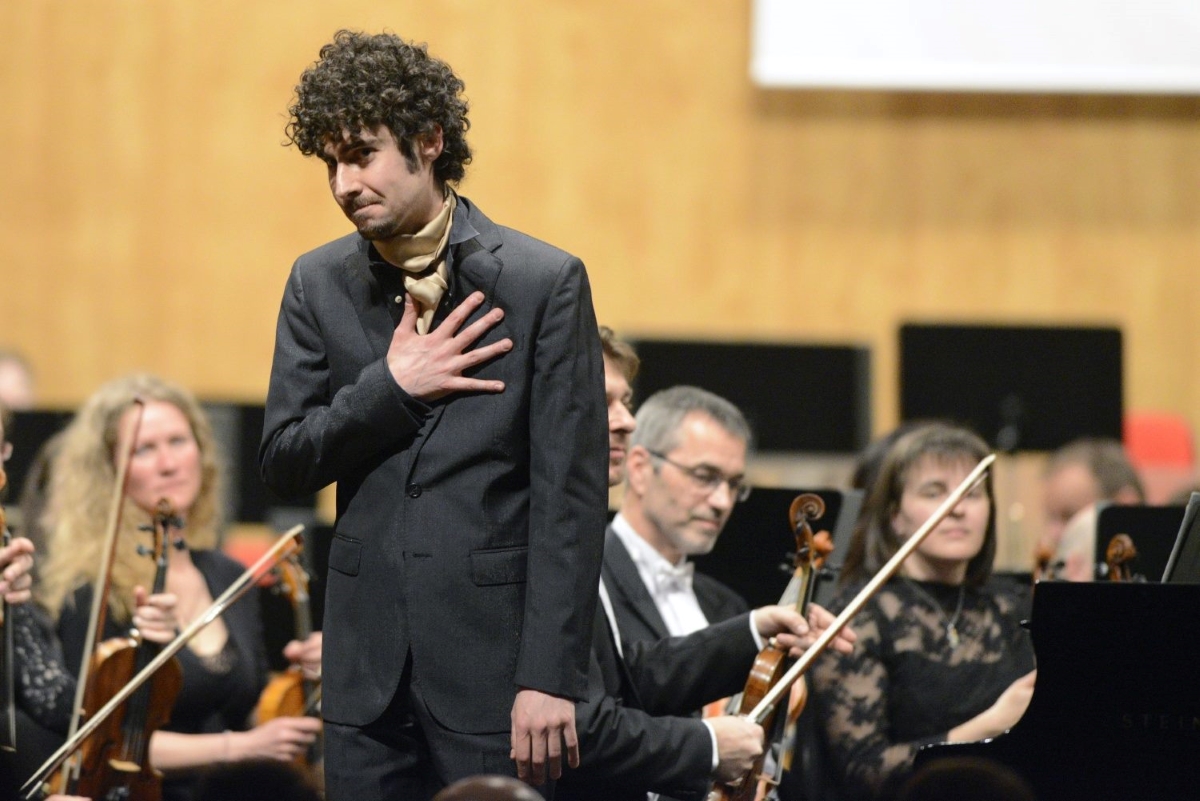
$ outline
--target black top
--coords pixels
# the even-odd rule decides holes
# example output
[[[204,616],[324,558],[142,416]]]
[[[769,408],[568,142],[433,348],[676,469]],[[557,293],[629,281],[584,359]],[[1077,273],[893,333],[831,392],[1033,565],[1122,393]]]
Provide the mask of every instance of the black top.
[[[76,685],[74,674],[65,664],[61,647],[48,614],[33,601],[10,607],[13,632],[17,737],[18,751],[15,758],[14,772],[19,784],[41,766],[62,744],[69,726]]]
[[[1012,682],[1034,669],[1033,644],[1019,622],[1027,616],[1028,594],[1013,584],[996,580],[980,588],[960,591],[960,587],[894,578],[866,603],[850,624],[859,636],[852,656],[829,652],[815,664],[812,674],[815,700],[841,799],[888,798],[910,771],[916,750],[924,744],[945,741],[949,730],[986,710]],[[860,584],[841,592],[831,605],[834,611],[841,611],[861,589]],[[947,627],[952,620],[960,641],[953,649]]]
[[[250,718],[267,678],[267,662],[257,593],[253,590],[224,612],[223,618],[230,635],[223,651],[211,657],[200,657],[188,648],[181,649],[177,656],[182,670],[183,683],[170,719],[164,730],[190,734],[245,730],[250,728]],[[69,666],[77,665],[86,635],[92,592],[90,584],[77,590],[71,603],[65,605],[60,616],[58,629]],[[239,577],[245,568],[225,555],[214,551],[192,552],[193,562],[204,577],[214,600]],[[192,781],[184,779],[164,780],[164,801],[190,799]],[[129,621],[117,621],[108,615],[103,639],[123,636],[129,628]]]
[[[64,736],[70,724],[70,714],[76,688],[75,674],[65,666],[62,647],[55,636],[50,618],[41,607],[31,602],[10,607],[13,625],[16,704],[31,718],[42,726]]]

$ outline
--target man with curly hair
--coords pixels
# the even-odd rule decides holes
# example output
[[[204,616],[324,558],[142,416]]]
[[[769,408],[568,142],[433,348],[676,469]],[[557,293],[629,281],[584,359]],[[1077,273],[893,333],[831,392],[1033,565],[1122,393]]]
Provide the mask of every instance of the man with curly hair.
[[[548,785],[579,758],[573,701],[584,698],[605,522],[607,438],[602,359],[586,273],[580,259],[492,221],[454,189],[471,157],[463,84],[445,63],[391,34],[371,35],[341,31],[300,78],[287,132],[299,151],[325,161],[332,196],[358,230],[298,258],[282,298],[260,461],[266,483],[284,495],[307,493],[337,482],[337,521],[330,551],[326,609],[323,706],[328,797],[334,801],[430,798],[440,787],[469,775],[503,773]]]

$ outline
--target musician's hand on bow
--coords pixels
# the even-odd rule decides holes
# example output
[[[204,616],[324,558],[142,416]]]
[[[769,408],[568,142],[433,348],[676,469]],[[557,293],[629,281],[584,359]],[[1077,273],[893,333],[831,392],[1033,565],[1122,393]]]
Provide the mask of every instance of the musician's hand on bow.
[[[321,680],[322,632],[312,632],[304,641],[292,640],[284,647],[283,654],[291,663],[300,665],[304,674],[304,678],[311,681]]]
[[[809,617],[807,621],[792,607],[778,606],[765,606],[753,612],[756,629],[765,640],[774,637],[778,645],[789,650],[790,655],[798,657],[819,638],[835,619],[834,615],[818,605],[809,604]],[[842,653],[849,654],[857,637],[849,627],[845,627],[830,643],[829,647]]]
[[[411,296],[406,296],[402,318],[393,335],[386,357],[388,369],[399,386],[413,398],[423,401],[433,400],[455,392],[501,392],[505,388],[502,381],[476,379],[462,375],[464,371],[511,350],[513,342],[508,338],[468,351],[469,347],[501,321],[504,314],[502,309],[494,308],[462,330],[457,330],[484,301],[483,292],[474,292],[454,309],[437,328],[424,335],[417,334],[417,314]]]
[[[706,719],[705,723],[711,727],[716,737],[718,756],[718,764],[713,777],[719,782],[731,782],[743,776],[753,769],[756,760],[763,752],[765,735],[762,727],[741,716],[726,715]]]
[[[33,565],[34,546],[28,538],[16,537],[6,546],[0,549],[0,593],[6,602],[13,604],[25,603],[31,596],[31,572]]]
[[[174,639],[179,631],[179,622],[175,615],[175,608],[177,604],[177,596],[173,593],[164,593],[149,595],[143,587],[137,585],[134,589],[135,610],[132,620],[133,627],[148,641],[161,644],[167,643]]]
[[[568,766],[574,768],[579,766],[579,746],[575,723],[575,706],[572,700],[523,687],[517,694],[512,710],[511,745],[510,757],[517,762],[518,777],[536,785],[545,783],[547,776],[557,780],[562,774],[563,746],[565,742]]]

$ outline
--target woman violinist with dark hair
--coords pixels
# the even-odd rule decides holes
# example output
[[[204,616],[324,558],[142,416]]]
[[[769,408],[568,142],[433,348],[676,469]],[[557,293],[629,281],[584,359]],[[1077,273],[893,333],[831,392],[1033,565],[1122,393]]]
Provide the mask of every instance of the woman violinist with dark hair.
[[[814,696],[840,800],[889,798],[908,774],[918,747],[928,743],[977,741],[1005,732],[1024,712],[1032,693],[1034,660],[1029,634],[1019,626],[1027,602],[1018,589],[992,579],[992,565],[996,547],[995,511],[990,478],[967,495],[901,565],[898,571],[853,619],[858,641],[852,655],[829,654],[817,662],[812,673]],[[966,429],[934,422],[903,434],[892,446],[869,493],[846,555],[840,579],[842,590],[830,608],[842,609],[990,451],[984,442]]]

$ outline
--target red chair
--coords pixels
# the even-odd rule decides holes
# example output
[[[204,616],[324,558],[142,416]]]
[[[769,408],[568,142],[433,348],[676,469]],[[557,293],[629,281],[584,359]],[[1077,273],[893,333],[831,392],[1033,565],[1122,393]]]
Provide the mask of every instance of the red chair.
[[[1123,443],[1131,462],[1141,477],[1149,504],[1165,504],[1192,487],[1196,480],[1194,439],[1190,424],[1183,416],[1169,412],[1139,411],[1126,414],[1123,425]]]

